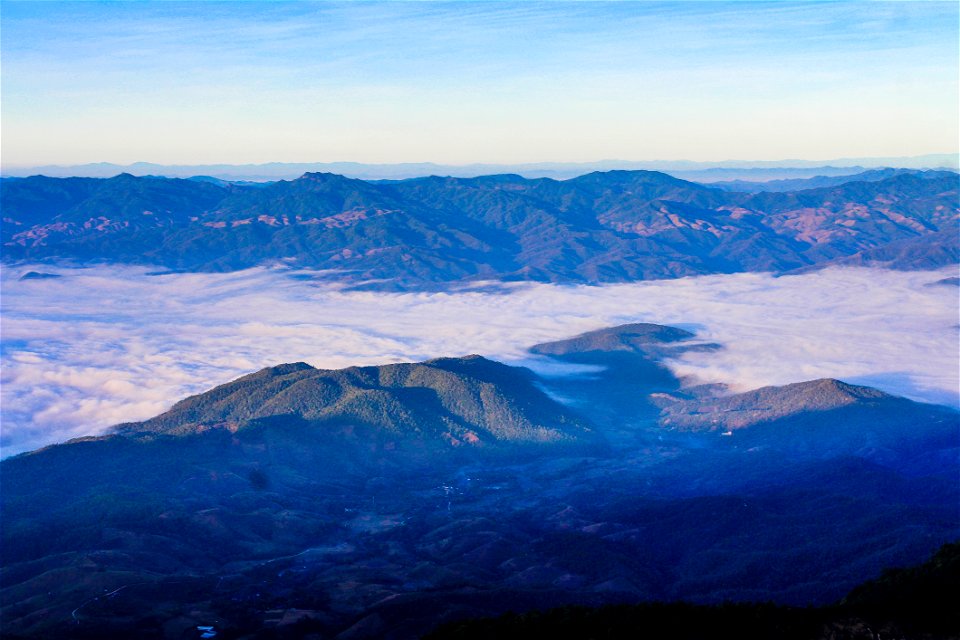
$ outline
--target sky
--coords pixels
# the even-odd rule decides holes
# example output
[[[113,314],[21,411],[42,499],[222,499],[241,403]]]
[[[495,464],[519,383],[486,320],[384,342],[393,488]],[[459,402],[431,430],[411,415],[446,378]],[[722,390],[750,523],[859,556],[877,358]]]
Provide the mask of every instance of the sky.
[[[960,406],[960,372],[957,367],[957,286],[931,284],[956,272],[953,266],[938,272],[903,272],[858,268],[834,268],[802,275],[734,274],[600,286],[506,285],[509,294],[480,291],[395,293],[347,291],[303,273],[261,268],[231,273],[188,273],[152,275],[143,267],[52,268],[49,264],[0,267],[2,329],[0,399],[3,410],[0,456],[107,430],[113,424],[156,416],[180,399],[267,366],[300,360],[325,369],[475,354],[543,370],[545,364],[526,353],[529,346],[616,324],[653,321],[694,331],[699,339],[723,345],[721,351],[689,352],[669,366],[691,382],[724,382],[739,390],[831,377],[924,401]],[[61,273],[62,278],[19,280],[30,269]]]
[[[511,163],[552,161],[641,160],[811,159],[956,153],[958,133],[958,10],[957,2],[673,2],[482,2],[302,2],[4,2],[2,6],[2,161],[5,166],[147,161],[160,163],[365,162]]]

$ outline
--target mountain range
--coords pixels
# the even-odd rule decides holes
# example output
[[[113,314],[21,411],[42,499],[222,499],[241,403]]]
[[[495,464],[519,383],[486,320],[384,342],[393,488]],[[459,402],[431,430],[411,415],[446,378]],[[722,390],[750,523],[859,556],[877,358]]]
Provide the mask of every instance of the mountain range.
[[[330,371],[296,363],[271,367],[176,403],[169,411],[144,422],[118,425],[108,436],[82,438],[0,461],[2,524],[0,552],[0,618],[6,635],[25,638],[193,637],[209,626],[221,637],[415,638],[443,622],[553,606],[687,600],[697,603],[771,600],[784,605],[829,604],[886,567],[922,562],[942,544],[959,538],[960,413],[828,379],[734,394],[720,386],[690,387],[664,367],[661,360],[689,349],[720,349],[679,328],[631,323],[531,347],[531,357],[595,365],[582,374],[544,376],[475,356]]]
[[[308,173],[295,180],[255,186],[195,180],[136,177],[126,174],[107,179],[30,177],[1,183],[3,260],[149,264],[177,270],[232,270],[272,263],[319,270],[355,285],[405,288],[484,280],[604,283],[716,273],[809,269],[840,262],[903,268],[930,268],[958,262],[958,176],[952,172],[899,172],[879,180],[857,181],[799,191],[748,193],[722,191],[650,171],[610,171],[562,181],[506,175],[369,182],[331,174]]]
[[[493,174],[515,173],[528,178],[547,177],[557,179],[571,178],[593,171],[607,171],[616,169],[664,171],[689,180],[782,179],[809,177],[819,175],[842,175],[855,173],[864,169],[893,166],[916,169],[944,168],[958,169],[957,154],[929,154],[920,156],[844,158],[820,161],[801,160],[700,162],[683,160],[669,161],[643,161],[603,160],[595,162],[548,162],[517,164],[492,164],[446,165],[428,162],[385,164],[368,164],[355,162],[293,163],[174,165],[140,162],[125,165],[105,162],[76,165],[50,165],[30,167],[2,167],[4,177],[23,177],[40,174],[56,177],[108,177],[123,173],[185,178],[200,175],[209,175],[223,180],[264,181],[294,178],[308,172],[329,172],[366,180],[415,178],[426,175],[441,175],[467,178]]]
[[[900,168],[896,169],[887,167],[867,170],[851,174],[837,175],[833,174],[808,177],[777,179],[762,181],[736,180],[710,182],[707,186],[724,190],[755,193],[762,192],[784,192],[836,186],[850,182],[870,182],[882,180],[899,175],[915,175],[922,178],[935,177],[945,172]]]

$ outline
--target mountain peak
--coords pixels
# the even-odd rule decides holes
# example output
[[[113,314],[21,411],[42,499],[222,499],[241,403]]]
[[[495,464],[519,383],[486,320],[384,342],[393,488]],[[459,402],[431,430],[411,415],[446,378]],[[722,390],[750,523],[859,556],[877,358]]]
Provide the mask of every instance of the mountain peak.
[[[248,374],[241,379],[260,377],[277,377],[308,370],[315,370],[314,367],[304,362],[296,362],[292,363],[285,363],[266,367],[255,372]]]
[[[534,354],[560,356],[597,351],[606,352],[613,351],[646,352],[649,348],[682,341],[694,338],[695,334],[679,328],[649,323],[632,323],[586,332],[569,339],[535,345],[529,349]]]
[[[300,361],[299,362],[280,364],[269,368],[269,370],[275,372],[279,375],[305,370],[314,370],[315,368],[307,363]]]
[[[597,439],[583,421],[536,387],[526,369],[512,367],[475,355],[456,358],[440,358],[420,363],[405,363],[322,371],[302,362],[266,368],[177,403],[170,411],[144,422],[118,425],[116,432],[129,435],[142,434],[192,435],[213,429],[242,430],[258,424],[307,424],[303,437],[337,440],[345,433],[374,442],[385,439],[398,442],[419,442],[431,446],[572,443]]]
[[[821,421],[823,412],[857,410],[892,412],[914,403],[906,399],[890,395],[875,388],[853,385],[830,377],[779,386],[769,386],[729,396],[707,397],[671,402],[664,407],[661,418],[662,424],[675,428],[699,430],[720,430],[744,428],[759,424],[788,419],[799,419]]]
[[[651,170],[641,170],[621,170],[595,171],[569,180],[568,182],[576,184],[601,183],[619,184],[628,183],[633,183],[649,185],[666,185],[675,186],[682,185],[698,190],[706,189],[701,185],[680,179],[663,172]]]
[[[508,366],[477,354],[469,354],[462,356],[448,356],[433,358],[425,361],[421,364],[434,366],[443,365],[480,365],[487,364],[497,366]]]
[[[354,182],[355,180],[342,175],[329,172],[305,172],[303,175],[296,179],[296,181],[334,182]]]
[[[322,190],[331,189],[356,189],[368,191],[374,186],[370,183],[365,181],[347,177],[342,175],[328,172],[306,172],[298,178],[288,181],[282,181],[275,184],[284,184]]]
[[[856,402],[869,401],[894,397],[875,388],[850,384],[837,379],[829,378],[823,378],[810,381],[790,384],[779,387],[767,387],[757,391],[770,390],[777,390],[778,395],[789,396],[793,395],[804,398],[811,405],[806,408],[813,409],[831,408]]]

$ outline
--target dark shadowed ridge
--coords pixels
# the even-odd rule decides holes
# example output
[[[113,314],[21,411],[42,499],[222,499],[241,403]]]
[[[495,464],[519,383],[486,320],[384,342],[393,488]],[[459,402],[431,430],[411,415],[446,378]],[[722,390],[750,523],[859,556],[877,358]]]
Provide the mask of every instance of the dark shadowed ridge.
[[[694,333],[678,328],[646,323],[634,323],[587,332],[569,339],[535,345],[529,349],[533,353],[543,355],[561,356],[596,351],[626,351],[643,352],[648,346],[689,340],[695,337]]]
[[[500,617],[462,620],[443,625],[426,636],[424,640],[488,640],[496,638],[594,638],[601,628],[607,638],[675,638],[686,640],[719,637],[733,637],[745,640],[810,640],[814,638],[841,638],[851,640],[874,640],[879,637],[943,639],[955,637],[960,625],[955,599],[960,595],[960,543],[944,544],[934,557],[919,566],[886,570],[882,577],[858,585],[837,605],[814,608],[777,607],[771,604],[730,604],[706,606],[654,603],[600,607],[567,607],[519,614],[511,612]]]
[[[681,394],[682,382],[662,361],[667,358],[676,357],[687,351],[708,351],[718,349],[719,345],[695,341],[695,334],[680,328],[647,323],[634,323],[590,331],[569,339],[535,345],[529,349],[531,353],[564,362],[590,365],[597,369],[583,375],[548,378],[541,383],[555,395],[564,399],[596,423],[605,427],[607,436],[622,442],[634,442],[638,435],[649,435],[648,429],[660,412],[660,404],[654,400],[661,394]]]

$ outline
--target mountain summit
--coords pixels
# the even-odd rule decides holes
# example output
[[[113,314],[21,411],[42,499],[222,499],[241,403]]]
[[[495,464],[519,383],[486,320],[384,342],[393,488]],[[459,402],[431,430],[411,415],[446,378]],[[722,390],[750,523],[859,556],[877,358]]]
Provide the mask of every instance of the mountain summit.
[[[304,363],[285,364],[264,369],[175,404],[168,412],[144,422],[119,425],[115,432],[128,436],[149,434],[188,435],[213,430],[241,431],[269,424],[315,431],[313,438],[328,436],[352,441],[363,438],[397,446],[408,440],[431,446],[492,447],[508,445],[589,442],[596,439],[586,423],[536,389],[531,373],[474,355],[458,358],[442,358],[424,362],[331,370],[316,369]]]
[[[695,334],[679,328],[647,323],[634,323],[613,327],[600,329],[584,333],[569,339],[535,345],[529,349],[533,354],[554,356],[569,356],[594,352],[623,351],[627,352],[646,353],[666,345],[695,339]]]
[[[852,408],[891,411],[916,404],[908,400],[887,394],[871,387],[853,385],[834,379],[821,379],[780,386],[769,386],[737,394],[707,397],[681,402],[666,406],[662,423],[678,428],[735,430],[784,419],[807,415],[811,412],[824,412]]]

